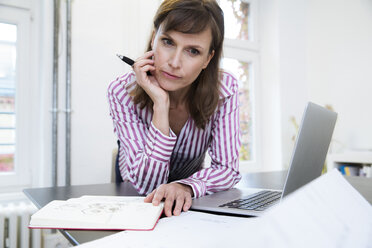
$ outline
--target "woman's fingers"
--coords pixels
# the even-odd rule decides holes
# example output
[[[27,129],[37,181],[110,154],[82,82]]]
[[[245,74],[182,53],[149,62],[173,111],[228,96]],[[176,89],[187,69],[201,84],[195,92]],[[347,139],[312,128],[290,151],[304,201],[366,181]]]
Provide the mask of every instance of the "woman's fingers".
[[[154,190],[149,194],[145,197],[144,202],[149,203],[150,203],[154,200],[153,199],[156,192],[156,189]]]
[[[133,66],[133,70],[135,71],[138,76],[141,76],[143,81],[146,81],[146,79],[148,80],[146,72],[155,70],[154,63],[154,61],[149,59],[144,59],[136,62],[135,63]]]
[[[144,73],[148,71],[150,70],[145,70],[149,68],[150,67],[144,67],[148,65],[149,65],[153,66],[154,62],[153,58],[152,60],[153,53],[154,55],[153,51],[148,51],[150,52],[147,52],[136,60],[132,67],[136,73],[142,72],[141,73],[144,77]],[[153,70],[156,68],[150,68]]]
[[[176,201],[173,213],[175,216],[181,215],[180,214],[184,205],[185,199],[185,198],[184,194],[179,194],[176,199]]]
[[[150,59],[145,59],[137,61],[133,64],[134,69],[135,68],[141,68],[145,65],[149,65],[147,64],[153,65],[154,63],[154,61]]]
[[[151,99],[154,103],[158,103],[158,105],[163,105],[165,106],[168,102],[169,98],[169,94],[163,89],[161,87],[155,75],[149,75],[146,73],[151,72],[156,70],[154,63],[154,61],[151,57],[155,54],[151,51],[144,53],[144,56],[139,57],[133,65],[133,69],[136,75],[137,83],[147,94]]]
[[[185,202],[183,206],[183,211],[186,212],[188,211],[192,204],[192,200],[191,195],[186,195],[185,200]]]
[[[166,193],[163,189],[162,185],[160,186],[159,186],[155,193],[154,197],[153,198],[152,203],[157,206],[158,205],[159,205],[162,200],[165,196],[165,192]]]
[[[140,60],[149,58],[153,56],[154,54],[154,53],[151,49],[151,51],[146,52],[141,56],[138,58],[137,58],[136,62]]]
[[[174,200],[175,199],[171,196],[167,196],[169,197],[166,197],[164,204],[164,212],[167,217],[173,216],[172,215],[172,211]]]
[[[164,212],[167,217],[174,215],[180,215],[182,211],[188,211],[191,206],[192,202],[192,198],[190,192],[188,188],[189,186],[177,183],[172,183],[166,184],[161,185],[155,190],[151,193],[145,198],[145,202],[152,202],[155,206],[159,205],[162,200],[165,199],[164,204]]]

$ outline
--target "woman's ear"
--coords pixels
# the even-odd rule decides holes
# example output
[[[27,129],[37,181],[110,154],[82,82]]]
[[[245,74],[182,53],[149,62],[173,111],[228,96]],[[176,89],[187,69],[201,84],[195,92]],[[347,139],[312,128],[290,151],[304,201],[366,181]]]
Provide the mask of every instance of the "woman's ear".
[[[202,69],[205,69],[208,65],[210,61],[213,57],[215,52],[213,49],[212,51],[208,56],[207,60],[206,61],[203,65]]]

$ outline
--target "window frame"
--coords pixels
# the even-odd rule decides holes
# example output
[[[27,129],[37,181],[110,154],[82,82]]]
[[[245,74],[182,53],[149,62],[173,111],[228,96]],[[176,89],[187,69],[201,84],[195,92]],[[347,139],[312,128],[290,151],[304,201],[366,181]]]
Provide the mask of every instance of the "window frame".
[[[252,37],[251,40],[241,40],[235,39],[225,38],[224,42],[224,46],[227,47],[233,47],[242,49],[247,50],[254,51],[258,52],[259,48],[258,37],[259,37],[258,22],[258,5],[257,0],[241,0],[248,3],[249,3],[250,9],[250,20],[248,28],[249,36]]]
[[[32,114],[32,105],[33,97],[32,80],[30,81],[31,74],[30,63],[30,52],[31,48],[30,41],[31,14],[28,9],[11,6],[2,5],[3,10],[0,17],[0,22],[17,25],[16,64],[16,89],[15,104],[16,122],[15,126],[16,130],[15,148],[14,171],[10,172],[0,172],[0,183],[1,191],[8,191],[11,187],[13,192],[15,186],[20,187],[30,185],[32,180],[31,165],[33,148],[32,136],[32,132],[30,123],[33,119]]]
[[[226,58],[236,59],[243,62],[251,63],[252,67],[252,72],[251,79],[253,91],[252,98],[252,102],[253,118],[252,129],[254,133],[252,135],[252,143],[254,144],[252,150],[252,160],[240,160],[240,172],[246,172],[259,171],[262,166],[262,141],[261,128],[262,118],[260,113],[262,108],[261,99],[262,92],[260,84],[260,61],[259,38],[258,9],[258,0],[242,0],[249,3],[250,9],[249,15],[250,15],[249,29],[248,29],[250,40],[242,40],[225,38],[224,43],[224,48],[223,57]]]

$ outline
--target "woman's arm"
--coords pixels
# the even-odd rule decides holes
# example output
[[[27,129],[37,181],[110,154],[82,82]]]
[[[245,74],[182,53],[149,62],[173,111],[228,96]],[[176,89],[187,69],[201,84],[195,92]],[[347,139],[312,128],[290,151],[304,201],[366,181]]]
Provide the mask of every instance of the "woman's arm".
[[[169,136],[166,135],[155,126],[152,121],[148,127],[145,120],[142,120],[136,111],[130,95],[126,89],[128,82],[133,84],[136,79],[133,73],[129,73],[111,83],[108,89],[108,98],[110,110],[110,114],[112,118],[114,126],[114,130],[121,144],[121,152],[125,153],[119,158],[125,160],[120,163],[120,169],[137,190],[141,194],[148,194],[160,185],[167,182],[169,171],[169,163],[173,148],[176,141],[176,136],[168,128]]]
[[[224,99],[224,102],[219,109],[212,128],[212,138],[213,138],[209,147],[209,153],[212,159],[210,168],[203,169],[195,173],[188,178],[176,182],[188,185],[193,189],[194,197],[198,197],[215,192],[229,189],[239,182],[241,178],[239,171],[239,152],[241,141],[239,123],[239,113],[238,88],[236,80],[231,75],[225,76],[224,80],[228,79],[232,81],[229,88],[232,93],[232,95]]]
[[[155,62],[151,59],[155,52],[151,51],[147,52],[141,57],[137,59],[133,66],[133,69],[136,75],[137,80],[137,84],[144,90],[154,103],[153,108],[153,123],[164,135],[169,135],[169,104],[170,106],[169,96],[168,92],[167,92],[161,88],[157,80],[154,76],[146,74],[149,71],[155,71],[154,63]]]

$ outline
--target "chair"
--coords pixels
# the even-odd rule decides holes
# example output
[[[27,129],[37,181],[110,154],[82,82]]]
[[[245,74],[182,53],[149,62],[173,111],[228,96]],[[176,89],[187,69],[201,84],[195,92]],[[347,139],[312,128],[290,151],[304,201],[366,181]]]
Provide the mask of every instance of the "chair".
[[[114,148],[112,152],[112,165],[111,182],[114,183],[118,183],[123,182],[123,180],[120,173],[119,166],[119,156],[120,144],[119,140],[117,141],[118,147],[119,148]]]

